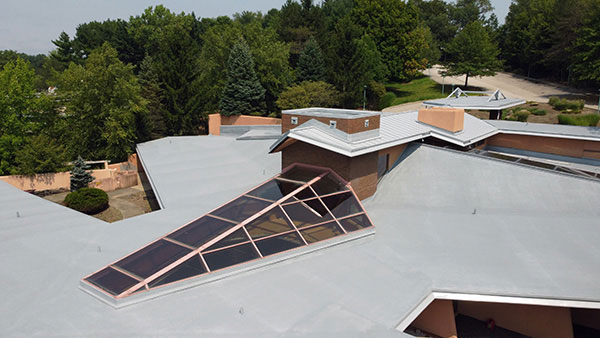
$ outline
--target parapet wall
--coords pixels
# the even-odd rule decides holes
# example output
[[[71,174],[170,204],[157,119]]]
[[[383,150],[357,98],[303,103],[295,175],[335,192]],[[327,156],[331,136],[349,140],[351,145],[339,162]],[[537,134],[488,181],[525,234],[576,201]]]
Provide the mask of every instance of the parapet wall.
[[[219,114],[209,114],[209,135],[221,135],[221,126],[256,126],[277,125],[281,125],[281,119],[277,118],[264,117],[256,116],[240,115],[234,116],[223,116]]]

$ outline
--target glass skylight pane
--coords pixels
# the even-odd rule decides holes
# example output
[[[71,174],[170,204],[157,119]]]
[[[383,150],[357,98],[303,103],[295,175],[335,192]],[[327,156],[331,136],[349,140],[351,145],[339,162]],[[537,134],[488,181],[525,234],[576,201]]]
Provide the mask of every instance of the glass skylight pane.
[[[303,230],[300,231],[305,240],[310,244],[316,242],[331,238],[343,234],[343,232],[335,222],[330,222],[325,224]]]
[[[239,229],[212,245],[203,251],[208,251],[224,247],[233,245],[247,241],[249,241],[248,237],[243,229]]]
[[[372,225],[366,216],[367,215],[362,214],[362,215],[351,217],[346,219],[340,220],[340,222],[343,228],[348,232],[356,231],[357,230],[368,227],[372,226]]]
[[[330,173],[311,185],[315,192],[320,195],[324,195],[342,191],[348,190],[343,182],[339,181],[334,175]]]
[[[327,211],[321,202],[317,198],[312,200],[310,200],[282,206],[294,224],[299,228],[324,222],[332,219],[332,216]]]
[[[268,206],[272,204],[272,203],[251,198],[251,197],[242,196],[235,200],[227,204],[213,212],[210,214],[217,216],[227,219],[235,221],[240,222],[252,216]]]
[[[304,243],[300,237],[296,232],[288,234],[269,238],[262,240],[256,241],[255,243],[263,256],[267,256],[273,254],[283,251],[291,249],[304,245]]]
[[[271,200],[274,201],[278,200],[287,195],[299,187],[301,186],[295,183],[274,179],[251,191],[247,194],[249,195]]]
[[[248,232],[253,239],[256,239],[288,231],[293,230],[293,226],[289,224],[280,208],[276,207],[271,210],[265,214],[256,219],[245,226]]]
[[[177,281],[202,274],[208,272],[202,263],[199,255],[195,255],[189,259],[163,275],[149,283],[149,287],[153,287],[158,286]]]
[[[280,177],[298,181],[307,182],[320,175],[325,171],[316,169],[303,167],[299,166],[295,166],[286,172],[280,175]]]
[[[192,250],[186,248],[162,239],[151,244],[114,264],[115,265],[143,278],[146,278],[172,263]]]
[[[311,190],[309,187],[307,187],[294,195],[293,196],[294,198],[298,200],[303,200],[311,198],[315,198],[316,196]]]
[[[360,205],[352,193],[348,192],[349,193],[344,193],[328,196],[322,199],[325,204],[333,214],[336,217],[343,217],[362,212]]]
[[[185,244],[195,247],[199,247],[235,225],[235,224],[208,216],[205,216],[197,220],[171,234],[167,237]]]
[[[234,247],[217,251],[215,252],[203,254],[205,260],[212,272],[213,271],[244,262],[260,257],[252,244],[248,243],[249,244],[244,244]]]
[[[111,294],[116,296],[127,290],[132,287],[139,282],[139,281],[116,270],[109,267],[107,267],[87,278],[86,280],[99,287]]]

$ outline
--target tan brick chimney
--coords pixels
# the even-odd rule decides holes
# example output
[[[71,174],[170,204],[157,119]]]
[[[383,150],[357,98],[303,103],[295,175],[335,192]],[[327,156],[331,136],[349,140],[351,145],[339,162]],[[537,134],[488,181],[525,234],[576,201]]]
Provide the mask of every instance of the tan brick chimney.
[[[464,109],[452,108],[435,107],[433,108],[423,108],[418,111],[418,121],[442,129],[455,133],[463,130],[464,124]]]

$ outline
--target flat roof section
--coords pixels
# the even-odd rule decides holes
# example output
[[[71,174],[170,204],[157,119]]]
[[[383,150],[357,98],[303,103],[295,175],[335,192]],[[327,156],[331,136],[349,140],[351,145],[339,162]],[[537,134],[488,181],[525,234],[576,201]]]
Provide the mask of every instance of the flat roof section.
[[[492,93],[488,92],[464,91],[457,87],[448,97],[441,99],[430,100],[422,102],[424,106],[430,106],[447,107],[478,110],[500,110],[505,109],[519,105],[524,104],[526,101],[522,99],[508,98],[498,90]]]
[[[312,107],[310,108],[306,108],[287,110],[283,110],[282,113],[283,114],[303,115],[315,117],[322,117],[344,119],[348,119],[363,118],[379,115],[382,113],[376,111],[356,110],[346,109],[324,108]]]

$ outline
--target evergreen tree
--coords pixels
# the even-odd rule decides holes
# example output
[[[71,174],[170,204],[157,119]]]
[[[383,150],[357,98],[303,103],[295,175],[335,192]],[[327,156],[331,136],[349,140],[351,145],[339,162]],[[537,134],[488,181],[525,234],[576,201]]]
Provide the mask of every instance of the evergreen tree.
[[[304,48],[300,55],[298,63],[298,82],[309,81],[325,81],[325,65],[322,53],[317,41],[312,36],[306,43]]]
[[[86,170],[90,168],[85,162],[81,156],[78,156],[77,160],[73,164],[74,166],[70,176],[70,189],[72,192],[88,186],[88,184],[92,182],[95,178]]]
[[[164,98],[157,75],[153,68],[153,61],[150,56],[146,56],[140,66],[140,70],[138,78],[141,88],[141,95],[147,102],[148,115],[142,120],[137,123],[138,140],[155,139],[163,137],[168,135],[167,128],[165,120],[168,113],[163,104]],[[143,131],[139,129],[140,125],[143,127]]]
[[[265,90],[260,83],[254,69],[254,62],[248,46],[244,39],[240,39],[232,48],[228,61],[228,76],[227,83],[223,91],[220,102],[221,114],[228,116],[232,115],[249,114],[259,112],[264,109],[264,100]]]
[[[73,44],[68,34],[63,31],[59,36],[58,40],[52,40],[52,43],[58,48],[50,53],[50,57],[56,61],[60,64],[60,69],[56,70],[61,71],[67,68],[69,63],[77,60],[73,46]]]
[[[446,75],[452,76],[459,75],[465,75],[465,86],[467,88],[469,76],[494,76],[495,72],[501,69],[501,61],[497,58],[499,51],[497,47],[491,40],[487,30],[478,20],[469,24],[461,31],[457,35],[453,40],[448,47],[448,51],[450,60],[446,65]]]

